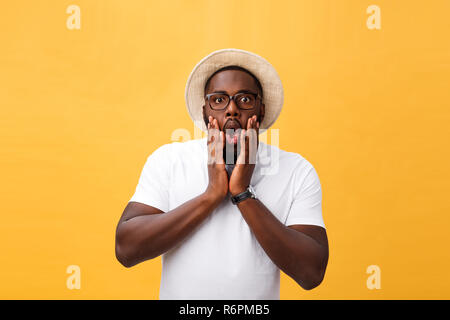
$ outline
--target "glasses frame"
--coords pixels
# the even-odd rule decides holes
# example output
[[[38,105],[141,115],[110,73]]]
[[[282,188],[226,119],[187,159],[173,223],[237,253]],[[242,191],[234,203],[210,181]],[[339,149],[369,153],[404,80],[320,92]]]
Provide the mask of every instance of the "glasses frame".
[[[256,102],[254,107],[250,109],[244,109],[239,107],[238,103],[236,103],[235,97],[241,95],[246,94],[250,94],[254,96],[255,100],[255,101],[259,99],[259,101],[263,100],[259,93],[247,92],[239,92],[232,96],[228,95],[227,93],[221,92],[213,92],[215,93],[206,94],[205,97],[210,108],[215,111],[221,111],[226,109],[232,100],[234,101],[237,107],[241,110],[254,110],[257,106]],[[211,106],[210,101],[210,97],[219,94],[224,95],[229,97],[229,101],[228,102],[223,108],[219,109],[215,109]]]

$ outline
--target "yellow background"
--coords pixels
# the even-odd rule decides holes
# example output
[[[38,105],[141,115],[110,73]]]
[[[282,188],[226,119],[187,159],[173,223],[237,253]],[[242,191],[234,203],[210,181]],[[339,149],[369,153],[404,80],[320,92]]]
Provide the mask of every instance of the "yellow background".
[[[160,258],[126,269],[116,261],[114,253],[115,226],[124,208],[134,191],[146,157],[160,145],[171,142],[171,133],[178,128],[186,128],[193,135],[194,129],[184,105],[184,86],[190,71],[199,60],[214,50],[231,47],[252,51],[268,59],[277,70],[285,86],[285,103],[283,111],[273,127],[280,130],[280,148],[301,154],[316,167],[323,189],[323,212],[330,243],[330,258],[325,280],[317,289],[305,291],[283,274],[281,286],[281,299],[450,299],[449,201],[450,73],[450,4],[447,0],[417,1],[310,0],[300,1],[179,1],[58,0],[22,1],[1,1],[0,10],[0,171],[1,176],[0,271],[0,298],[81,299],[157,299],[161,267]],[[81,290],[69,290],[66,286],[66,267],[77,264],[81,269]],[[81,30],[68,30],[66,9],[71,3],[81,7]],[[377,4],[381,10],[381,30],[369,30],[366,25],[368,5]],[[377,264],[381,269],[381,290],[368,290],[366,267]]]

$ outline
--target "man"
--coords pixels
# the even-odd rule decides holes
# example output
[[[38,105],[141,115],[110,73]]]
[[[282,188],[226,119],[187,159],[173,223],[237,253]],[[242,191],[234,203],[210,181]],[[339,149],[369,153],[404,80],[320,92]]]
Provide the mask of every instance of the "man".
[[[224,49],[212,53],[200,61],[191,73],[186,86],[186,100],[190,116],[199,127],[208,132],[207,138],[180,143],[176,142],[164,145],[152,153],[145,164],[135,193],[126,207],[118,224],[116,232],[116,257],[124,266],[129,267],[161,255],[163,264],[160,292],[160,299],[280,299],[280,269],[292,278],[304,289],[309,290],[322,283],[328,260],[328,242],[321,210],[321,188],[318,176],[312,165],[298,154],[284,151],[259,141],[258,136],[260,132],[269,128],[279,115],[283,102],[283,89],[276,71],[265,59],[247,51],[232,49]]]

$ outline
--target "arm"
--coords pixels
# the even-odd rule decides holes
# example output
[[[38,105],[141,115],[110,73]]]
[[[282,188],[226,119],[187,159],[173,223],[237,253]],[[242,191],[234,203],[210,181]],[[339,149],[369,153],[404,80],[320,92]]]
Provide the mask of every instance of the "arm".
[[[174,247],[189,235],[219,204],[226,196],[228,192],[228,178],[223,157],[223,149],[224,137],[223,133],[219,133],[217,120],[212,125],[208,124],[208,169],[209,185],[204,193],[165,213],[159,209],[137,202],[129,202],[124,211],[117,225],[116,232],[115,250],[118,261],[126,267],[130,267],[146,260],[153,259]]]
[[[278,220],[263,203],[256,199],[249,198],[239,203],[238,208],[261,246],[273,262],[283,271],[297,282],[303,289],[310,290],[319,285],[323,280],[328,260],[328,242],[325,229],[319,226],[311,225],[294,225],[287,227]],[[241,151],[230,179],[229,186],[230,192],[233,196],[244,191],[250,183],[255,164],[254,159],[255,153],[251,151],[250,144],[258,140],[259,123],[255,115],[247,121],[247,133],[241,134]]]
[[[156,208],[143,204],[135,202],[129,202],[124,211],[116,229],[116,247],[115,245],[116,256],[120,263],[126,267],[130,267],[146,260],[152,259],[162,254],[178,244],[196,228],[217,206],[221,200],[206,192],[166,213]]]
[[[278,267],[297,282],[303,288],[307,290],[315,288],[322,282],[325,272],[328,260],[328,242],[325,229],[319,226],[307,225],[295,225],[288,227],[283,224],[257,199],[246,199],[237,205],[247,223],[265,252]]]

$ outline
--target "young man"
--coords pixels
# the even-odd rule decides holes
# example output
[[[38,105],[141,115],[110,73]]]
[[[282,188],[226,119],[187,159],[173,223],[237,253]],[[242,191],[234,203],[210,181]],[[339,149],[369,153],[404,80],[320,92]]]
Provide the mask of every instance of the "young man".
[[[186,100],[189,113],[195,124],[208,133],[207,138],[180,143],[176,142],[161,146],[147,158],[135,193],[123,212],[116,230],[116,257],[124,266],[129,267],[161,255],[163,264],[160,292],[160,299],[280,299],[280,269],[292,278],[304,289],[309,290],[322,283],[328,260],[328,242],[322,215],[320,182],[314,167],[299,154],[284,151],[259,141],[258,134],[269,128],[279,115],[283,104],[283,87],[275,69],[263,58],[247,51],[232,49],[224,49],[212,53],[200,61],[191,73],[186,86]]]

